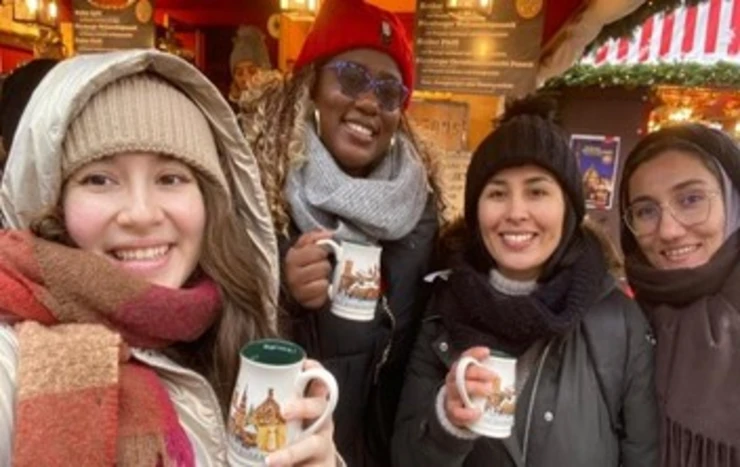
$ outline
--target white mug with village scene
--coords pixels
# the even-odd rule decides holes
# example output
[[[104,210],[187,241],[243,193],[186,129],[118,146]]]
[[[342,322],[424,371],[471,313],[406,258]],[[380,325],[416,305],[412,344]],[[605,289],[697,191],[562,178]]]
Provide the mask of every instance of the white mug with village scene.
[[[496,438],[509,438],[513,427],[516,404],[515,382],[516,374],[516,359],[506,354],[498,352],[492,352],[490,356],[481,362],[472,357],[464,357],[459,361],[456,371],[456,387],[466,407],[471,408],[477,408],[482,411],[482,415],[479,419],[468,426],[471,431],[484,436]],[[483,367],[494,373],[496,377],[493,382],[493,390],[490,396],[470,398],[466,391],[465,378],[466,370],[472,365]]]
[[[370,321],[374,319],[376,307],[381,294],[381,287],[380,260],[382,248],[378,246],[360,244],[342,240],[341,244],[329,239],[317,241],[318,245],[326,246],[330,248],[336,259],[336,264],[331,285],[329,289],[329,297],[332,301],[331,311],[335,315],[345,319],[359,321]]]
[[[338,387],[333,375],[323,368],[302,369],[306,355],[304,350],[295,343],[278,339],[264,339],[251,342],[243,347],[240,353],[241,365],[232,399],[227,427],[229,465],[241,467],[263,466],[265,458],[271,453],[317,431],[332,415],[338,399]],[[329,393],[326,410],[309,427],[303,428],[301,420],[286,421],[281,414],[285,404],[302,396],[311,380],[320,380],[327,386]]]

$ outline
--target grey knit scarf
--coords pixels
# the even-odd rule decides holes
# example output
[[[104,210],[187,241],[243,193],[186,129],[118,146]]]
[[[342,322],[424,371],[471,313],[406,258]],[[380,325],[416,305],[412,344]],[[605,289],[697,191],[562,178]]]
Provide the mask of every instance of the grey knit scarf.
[[[307,130],[307,161],[301,165],[291,168],[286,180],[285,193],[291,207],[292,218],[302,233],[318,229],[334,230],[336,238],[358,242],[375,243],[380,240],[397,240],[411,232],[418,222],[425,208],[429,192],[425,169],[409,141],[397,134],[396,142],[377,167],[365,178],[355,178],[345,173],[337,164],[310,124]]]

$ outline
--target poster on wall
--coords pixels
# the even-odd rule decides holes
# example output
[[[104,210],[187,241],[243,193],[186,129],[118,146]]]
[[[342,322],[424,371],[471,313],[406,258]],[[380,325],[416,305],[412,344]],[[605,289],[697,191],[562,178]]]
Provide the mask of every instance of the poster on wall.
[[[424,137],[431,138],[438,147],[446,151],[457,151],[467,149],[467,136],[469,125],[469,107],[468,103],[442,100],[413,99],[409,107],[408,114],[414,125],[424,133]]]
[[[415,28],[416,86],[420,90],[441,91],[469,94],[503,95],[515,97],[521,96],[534,90],[538,61],[540,56],[544,22],[544,2],[540,0],[497,1],[491,2],[435,0],[416,0]]]
[[[570,143],[573,151],[578,159],[583,185],[587,209],[609,210],[613,208],[619,162],[620,138],[616,136],[573,134]]]
[[[445,151],[441,163],[441,187],[446,205],[446,216],[448,220],[452,220],[463,214],[464,204],[464,194],[467,169],[471,159],[472,155],[471,151],[461,150],[456,151]]]
[[[447,100],[425,99],[413,99],[409,107],[408,114],[414,128],[419,130],[421,136],[432,141],[435,147],[440,153],[440,162],[441,187],[447,207],[446,214],[450,221],[462,213],[466,171],[472,154],[467,149],[467,136],[469,128],[469,103]]]
[[[86,53],[135,48],[153,48],[155,43],[155,27],[153,22],[154,0],[73,0],[72,4],[74,15],[74,36],[75,52],[80,53]]]

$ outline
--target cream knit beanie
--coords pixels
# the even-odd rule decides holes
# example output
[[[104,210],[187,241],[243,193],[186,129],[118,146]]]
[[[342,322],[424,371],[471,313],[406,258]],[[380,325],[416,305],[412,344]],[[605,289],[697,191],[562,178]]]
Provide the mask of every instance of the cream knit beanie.
[[[70,125],[63,144],[62,175],[65,180],[83,165],[98,159],[126,152],[151,152],[173,157],[189,165],[220,186],[226,194],[230,192],[224,173],[220,165],[217,146],[208,122],[200,109],[184,94],[171,84],[153,74],[142,73],[123,78],[106,86],[92,97]]]

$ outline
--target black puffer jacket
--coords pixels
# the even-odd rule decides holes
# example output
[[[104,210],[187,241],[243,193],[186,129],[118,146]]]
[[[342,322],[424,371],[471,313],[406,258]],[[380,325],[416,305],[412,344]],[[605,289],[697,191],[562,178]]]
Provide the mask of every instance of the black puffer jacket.
[[[435,408],[437,394],[451,365],[465,349],[453,349],[440,317],[441,307],[448,306],[449,283],[439,280],[435,282],[435,292],[411,356],[398,411],[393,443],[393,464],[398,466],[595,467],[653,467],[657,465],[658,426],[653,384],[653,351],[648,326],[638,307],[617,289],[611,277],[605,281],[601,297],[576,328],[566,335],[547,342],[519,397],[514,423],[519,427],[508,440],[481,438],[466,440],[453,436],[440,424]],[[625,328],[613,334],[614,342],[590,343],[596,335],[612,339],[609,329],[616,324]],[[616,421],[610,417],[609,395],[614,395],[619,414]],[[515,432],[524,433],[527,447]],[[601,355],[595,356],[594,347],[602,349]],[[620,387],[601,388],[601,384]]]
[[[306,349],[310,358],[319,360],[337,379],[340,394],[335,416],[335,441],[340,452],[349,466],[356,467],[373,466],[388,466],[390,462],[390,441],[404,373],[426,300],[422,292],[423,275],[427,272],[438,228],[435,200],[431,197],[419,223],[412,232],[398,241],[382,242],[381,275],[386,288],[387,308],[380,302],[373,322],[356,322],[336,317],[329,311],[330,303],[323,310],[313,311],[305,309],[290,299],[287,289],[282,292],[283,306],[289,313],[282,326],[287,335]],[[296,232],[281,245],[282,258],[298,236]]]

